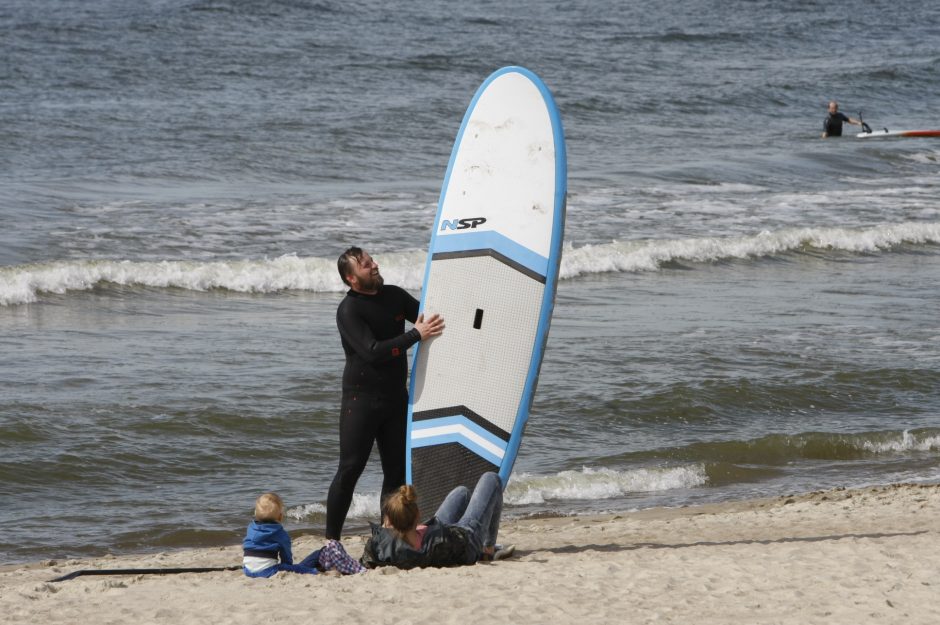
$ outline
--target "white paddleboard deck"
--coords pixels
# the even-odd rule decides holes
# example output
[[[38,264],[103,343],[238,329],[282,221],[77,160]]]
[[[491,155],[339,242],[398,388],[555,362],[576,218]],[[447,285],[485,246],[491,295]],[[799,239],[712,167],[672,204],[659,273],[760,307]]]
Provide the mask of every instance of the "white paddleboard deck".
[[[408,434],[408,481],[417,487],[423,513],[430,516],[452,487],[462,484],[472,489],[482,472],[497,471],[506,485],[516,457],[535,389],[550,323],[560,263],[566,196],[566,153],[559,114],[550,93],[539,78],[524,68],[508,67],[495,72],[479,88],[466,113],[454,147],[442,189],[427,262],[420,309],[427,314],[440,313],[447,327],[442,335],[418,345],[412,371]]]

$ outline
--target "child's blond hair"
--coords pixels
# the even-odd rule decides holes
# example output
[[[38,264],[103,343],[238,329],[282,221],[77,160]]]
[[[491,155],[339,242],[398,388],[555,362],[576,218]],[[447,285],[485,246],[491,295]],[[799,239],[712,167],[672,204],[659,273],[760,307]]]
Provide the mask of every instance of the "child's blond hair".
[[[272,491],[261,495],[256,499],[254,517],[257,522],[275,522],[279,523],[283,520],[284,512],[284,505],[280,496]]]

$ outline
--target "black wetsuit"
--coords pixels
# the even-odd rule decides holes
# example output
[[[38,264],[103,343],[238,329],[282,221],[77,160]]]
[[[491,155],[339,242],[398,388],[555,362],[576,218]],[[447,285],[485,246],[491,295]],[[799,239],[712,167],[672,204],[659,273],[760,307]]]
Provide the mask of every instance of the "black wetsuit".
[[[407,388],[407,349],[420,340],[420,333],[414,328],[405,333],[405,320],[415,322],[420,303],[406,291],[396,286],[386,285],[375,295],[366,295],[350,290],[337,309],[337,322],[346,359],[342,385],[342,400],[340,420],[340,452],[339,467],[328,492],[327,505],[326,538],[339,540],[357,482],[366,465],[374,442],[378,446],[383,472],[382,497],[404,484],[408,393]]]
[[[824,130],[827,137],[838,137],[842,135],[842,126],[843,122],[849,122],[849,118],[842,112],[837,112],[835,113],[829,113],[827,117],[824,121]]]

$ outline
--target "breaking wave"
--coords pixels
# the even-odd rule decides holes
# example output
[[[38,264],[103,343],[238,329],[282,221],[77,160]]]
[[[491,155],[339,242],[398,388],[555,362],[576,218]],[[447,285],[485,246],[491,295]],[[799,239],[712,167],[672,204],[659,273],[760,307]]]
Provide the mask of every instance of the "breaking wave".
[[[42,295],[87,291],[107,284],[134,287],[174,288],[198,291],[221,289],[244,293],[273,293],[290,290],[321,292],[342,292],[346,288],[336,275],[335,260],[316,257],[301,257],[292,254],[270,259],[226,261],[196,261],[70,260],[20,265],[0,268],[0,307],[38,302]],[[634,241],[615,241],[600,245],[566,246],[560,272],[562,280],[598,273],[655,271],[670,263],[707,263],[738,259],[755,259],[811,250],[826,250],[857,254],[867,254],[889,251],[904,245],[940,245],[940,223],[921,223],[909,222],[861,228],[793,228],[735,237],[699,237]],[[423,251],[409,250],[384,254],[379,259],[386,281],[414,290],[420,289],[426,255]]]

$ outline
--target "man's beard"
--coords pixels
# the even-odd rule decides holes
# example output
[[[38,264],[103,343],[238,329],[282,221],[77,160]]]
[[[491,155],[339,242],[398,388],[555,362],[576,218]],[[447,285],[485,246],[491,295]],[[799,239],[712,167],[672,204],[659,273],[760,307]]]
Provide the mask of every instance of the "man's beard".
[[[365,291],[375,291],[382,287],[384,283],[384,279],[379,273],[374,275],[370,275],[368,279],[360,279],[360,288]]]

